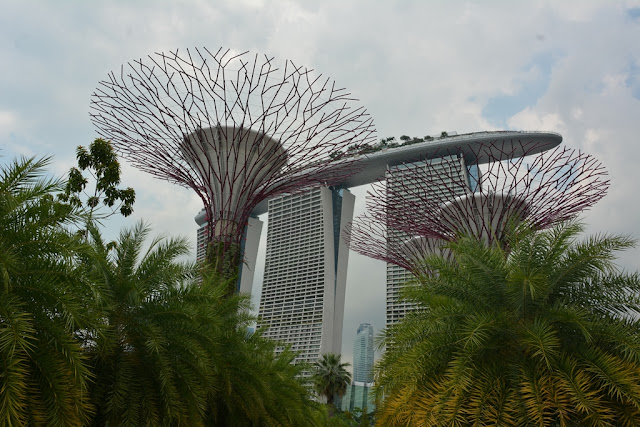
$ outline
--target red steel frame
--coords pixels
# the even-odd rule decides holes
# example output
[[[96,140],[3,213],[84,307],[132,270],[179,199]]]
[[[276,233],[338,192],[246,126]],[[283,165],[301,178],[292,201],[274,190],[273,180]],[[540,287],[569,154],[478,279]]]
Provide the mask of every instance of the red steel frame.
[[[463,234],[472,234],[490,241],[501,238],[505,227],[512,218],[523,221],[537,229],[544,229],[558,222],[571,219],[603,198],[608,188],[607,172],[598,160],[577,150],[562,147],[530,157],[526,155],[536,152],[536,144],[514,146],[495,141],[488,143],[477,143],[440,152],[435,157],[462,156],[466,167],[477,166],[481,173],[478,186],[473,193],[468,182],[460,182],[460,160],[450,161],[450,167],[437,167],[427,161],[422,167],[412,167],[402,171],[402,175],[389,186],[383,181],[377,182],[367,196],[367,213],[352,222],[348,235],[351,248],[361,254],[401,266],[417,275],[425,272],[423,260],[425,256],[438,250],[439,246]],[[466,195],[461,197],[458,190],[466,187]],[[443,181],[454,185],[443,186]],[[513,157],[516,147],[519,154]],[[400,239],[393,236],[405,236]]]

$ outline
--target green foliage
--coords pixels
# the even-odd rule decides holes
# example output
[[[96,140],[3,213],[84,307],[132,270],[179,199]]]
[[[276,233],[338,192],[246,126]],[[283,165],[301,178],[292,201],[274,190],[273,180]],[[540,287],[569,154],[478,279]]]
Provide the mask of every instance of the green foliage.
[[[360,424],[358,422],[352,414],[348,412],[337,412],[327,421],[326,426],[329,427],[356,427]]]
[[[339,150],[337,150],[330,152],[329,155],[330,160],[337,160],[343,157],[344,155],[344,153],[343,152]]]
[[[364,411],[360,408],[354,408],[353,412],[345,411],[338,411],[330,418],[326,424],[327,426],[346,427],[371,426],[372,424],[371,415]]]
[[[112,146],[108,141],[98,138],[86,148],[82,146],[77,147],[76,153],[78,168],[71,168],[66,186],[63,193],[58,197],[76,207],[83,206],[81,194],[86,198],[85,204],[89,214],[89,220],[93,219],[96,209],[100,203],[112,209],[111,213],[105,214],[99,218],[105,218],[113,214],[118,210],[125,217],[130,215],[133,211],[133,204],[135,200],[135,191],[131,188],[119,189],[121,171],[119,162]],[[88,171],[95,183],[92,191],[86,192],[89,181],[81,172]],[[114,208],[114,205],[119,202],[118,206]]]
[[[508,237],[509,252],[466,237],[451,244],[452,260],[432,256],[426,261],[438,274],[424,278],[406,292],[407,299],[423,307],[387,331],[381,343],[387,350],[377,369],[378,395],[383,399],[377,418],[384,425],[634,425],[640,422],[640,329],[636,317],[640,310],[640,279],[637,274],[619,273],[614,266],[615,253],[633,245],[628,238],[617,236],[596,236],[578,242],[577,235],[583,228],[572,222],[544,232],[520,232]]]
[[[423,138],[417,137],[411,137],[407,135],[403,135],[399,138],[402,142],[400,143],[396,142],[396,138],[392,137],[382,138],[377,144],[371,145],[367,143],[361,144],[354,144],[348,147],[344,152],[339,150],[335,151],[329,153],[329,160],[332,161],[338,160],[343,158],[363,154],[369,154],[377,152],[384,149],[410,145],[428,141],[432,141],[435,139],[428,135]],[[440,138],[448,137],[447,132],[442,132]]]
[[[333,353],[322,354],[322,358],[313,365],[315,369],[312,379],[317,393],[326,398],[329,407],[330,415],[333,408],[335,397],[344,395],[351,380],[351,375],[345,368],[351,364],[341,362],[341,356]]]
[[[81,238],[66,229],[82,219],[71,204],[56,201],[51,194],[60,191],[65,183],[43,177],[48,160],[20,159],[0,169],[0,425],[42,425],[65,426],[96,425],[266,425],[273,426],[326,425],[327,417],[323,406],[313,401],[299,377],[305,365],[292,365],[295,355],[288,349],[275,357],[275,344],[258,334],[247,334],[247,326],[255,320],[248,315],[248,298],[228,295],[228,282],[212,275],[197,283],[197,266],[176,260],[189,252],[186,239],[157,238],[147,242],[149,229],[141,223],[132,229],[122,231],[116,245],[105,244],[95,225],[88,221],[88,238]]]
[[[211,399],[208,422],[212,425],[236,425],[241,426],[262,425],[285,426],[314,426],[325,425],[326,416],[321,405],[312,400],[308,389],[300,378],[307,366],[293,364],[296,354],[286,349],[278,356],[274,355],[276,343],[262,337],[259,333],[248,335],[238,328],[235,340],[227,339],[221,343],[220,356],[226,362],[219,367],[220,373],[216,383],[220,385],[220,389]]]
[[[134,229],[122,231],[114,250],[109,251],[95,227],[90,226],[92,249],[83,265],[85,273],[95,285],[95,291],[103,324],[102,329],[90,334],[85,343],[95,377],[91,389],[91,396],[97,410],[94,424],[130,425],[159,424],[161,420],[171,423],[185,423],[196,424],[202,420],[206,404],[207,380],[206,364],[209,341],[208,330],[203,330],[204,320],[213,320],[206,310],[192,300],[197,299],[213,302],[214,298],[193,286],[185,286],[192,272],[192,266],[176,262],[176,258],[188,253],[188,242],[182,239],[153,239],[147,252],[142,251],[149,229],[140,222]]]
[[[275,345],[258,334],[249,335],[246,331],[251,319],[247,314],[249,302],[247,298],[228,293],[228,282],[211,275],[196,283],[197,266],[178,262],[177,258],[189,252],[186,239],[153,238],[148,250],[142,251],[150,230],[140,222],[134,229],[122,231],[114,250],[110,251],[104,244],[97,230],[91,227],[93,250],[85,265],[86,273],[95,284],[105,330],[94,333],[86,342],[95,378],[90,392],[97,411],[94,425],[129,425],[164,424],[205,425],[316,425],[315,418],[321,412],[297,377],[303,367],[289,364],[296,355],[287,350],[278,357],[274,356]]]
[[[371,426],[370,420],[369,418],[369,414],[367,411],[363,411],[361,416],[359,426],[362,427],[367,427]]]
[[[83,350],[72,334],[89,323],[82,296],[87,294],[85,283],[74,267],[73,258],[83,245],[64,227],[71,224],[76,217],[72,207],[54,200],[51,194],[62,189],[61,181],[45,178],[44,169],[49,163],[49,159],[22,158],[0,168],[0,289],[0,425],[84,425],[93,411],[87,393],[89,375]]]
[[[231,296],[237,293],[237,285],[242,254],[240,244],[221,241],[213,241],[208,244],[206,257],[208,264],[205,268],[204,274],[212,275],[227,283],[227,295]]]

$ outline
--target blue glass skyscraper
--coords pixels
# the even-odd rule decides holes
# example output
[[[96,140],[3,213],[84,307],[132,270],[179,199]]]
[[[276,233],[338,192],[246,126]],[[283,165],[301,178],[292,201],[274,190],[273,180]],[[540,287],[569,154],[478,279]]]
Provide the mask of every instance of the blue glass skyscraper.
[[[354,341],[353,364],[353,381],[358,382],[370,383],[373,382],[373,369],[374,359],[373,336],[373,327],[368,323],[361,323],[358,328],[356,337]]]

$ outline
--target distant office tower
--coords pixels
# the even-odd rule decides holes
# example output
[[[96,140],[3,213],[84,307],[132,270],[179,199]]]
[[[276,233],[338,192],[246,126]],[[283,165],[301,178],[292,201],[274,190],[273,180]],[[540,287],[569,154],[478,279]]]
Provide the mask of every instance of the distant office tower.
[[[357,408],[370,413],[375,410],[375,396],[372,390],[374,383],[366,383],[354,381],[351,385],[347,386],[347,390],[340,400],[340,404],[338,405],[342,411],[348,411],[352,412]]]
[[[373,346],[373,327],[367,323],[363,323],[358,326],[356,337],[354,341],[353,366],[353,380],[340,400],[339,407],[344,411],[353,411],[358,408],[369,413],[375,409],[374,395],[371,391],[374,385],[373,380],[374,349]]]
[[[279,196],[270,200],[268,206],[268,226],[265,270],[259,309],[258,328],[268,328],[264,335],[269,338],[290,344],[295,351],[301,351],[296,361],[315,362],[322,353],[341,353],[342,328],[348,256],[348,247],[341,235],[343,226],[352,220],[355,197],[348,190],[318,187],[308,191],[292,195]]]
[[[258,246],[263,224],[258,218],[251,216],[249,219],[243,239],[241,241],[241,248],[244,255],[244,261],[241,265],[239,273],[240,274],[238,286],[238,291],[247,294],[251,293],[257,257]],[[194,218],[199,227],[197,231],[196,255],[196,259],[199,263],[205,260],[207,247],[208,229],[209,224],[206,217],[206,212],[203,208]]]
[[[369,413],[375,409],[374,394],[371,392],[374,384],[373,379],[374,349],[373,346],[373,327],[367,323],[363,323],[358,326],[356,337],[354,341],[353,366],[353,380],[342,397],[339,407],[344,411],[353,411],[358,408]]]
[[[476,191],[478,185],[480,172],[476,163],[467,168],[462,154],[455,156],[447,156],[426,160],[431,165],[430,169],[433,173],[443,177],[439,184],[429,189],[435,193],[451,194],[452,188],[455,195],[462,195],[469,192],[469,190]],[[413,305],[399,298],[400,292],[407,282],[414,277],[409,271],[395,264],[387,263],[386,323],[387,327],[401,320],[409,310],[413,309]],[[425,167],[426,163],[422,162],[407,163],[389,167],[386,176],[386,184],[389,189],[399,191],[412,183],[407,183],[408,171],[415,168]],[[389,233],[389,238],[398,241],[405,241],[413,236],[395,230]]]
[[[373,327],[367,323],[361,323],[358,328],[356,337],[354,341],[353,360],[353,381],[369,383],[373,381],[374,348],[373,347]]]
[[[203,208],[196,216],[194,219],[198,225],[196,247],[196,262],[202,262],[205,260],[207,244],[208,222],[206,218],[206,212]]]

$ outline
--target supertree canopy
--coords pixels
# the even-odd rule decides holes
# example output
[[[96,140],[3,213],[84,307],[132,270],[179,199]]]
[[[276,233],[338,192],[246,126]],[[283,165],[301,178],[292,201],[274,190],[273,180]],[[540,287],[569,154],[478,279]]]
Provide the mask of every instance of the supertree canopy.
[[[138,168],[161,178],[192,189],[202,198],[209,224],[208,233],[215,250],[210,251],[210,262],[226,259],[225,266],[217,265],[219,272],[237,270],[240,246],[250,214],[260,202],[278,194],[295,192],[313,185],[338,183],[353,172],[354,159],[345,158],[331,164],[329,155],[350,145],[366,143],[375,139],[373,121],[363,108],[343,89],[338,88],[333,80],[288,60],[280,62],[270,57],[222,50],[196,49],[192,50],[158,53],[128,63],[102,81],[92,96],[91,118],[101,136],[111,140],[119,154]]]
[[[386,226],[385,216],[374,216],[369,213],[364,213],[347,226],[347,239],[350,245],[351,249],[363,255],[397,265],[411,272],[417,276],[429,272],[423,260],[429,254],[436,254],[447,255],[447,251],[441,247],[447,242],[437,238],[422,236],[416,234],[410,235]]]
[[[569,220],[605,196],[609,184],[604,167],[593,157],[572,149],[561,147],[527,158],[528,153],[535,152],[535,145],[523,146],[517,156],[511,155],[512,145],[507,152],[497,141],[450,149],[430,158],[389,171],[386,180],[375,184],[367,197],[368,212],[353,221],[348,237],[352,249],[364,255],[398,265],[418,275],[426,272],[423,261],[425,256],[435,252],[446,255],[447,251],[442,249],[443,244],[461,235],[471,235],[493,242],[500,242],[508,224],[523,222],[536,229],[543,229],[560,221]]]

